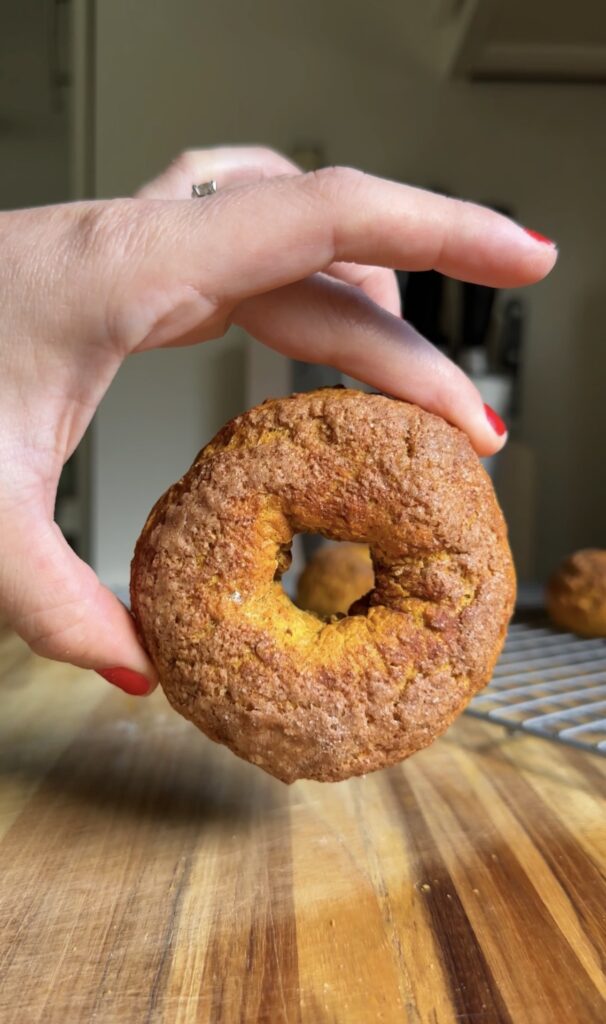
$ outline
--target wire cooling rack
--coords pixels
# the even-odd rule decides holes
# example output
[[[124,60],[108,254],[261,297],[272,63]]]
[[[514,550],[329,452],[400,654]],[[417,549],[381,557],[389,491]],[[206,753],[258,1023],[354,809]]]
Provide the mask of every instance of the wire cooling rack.
[[[512,730],[520,730],[606,756],[606,639],[582,639],[571,634],[557,632],[542,622],[512,623],[504,648],[489,685],[470,702],[466,713],[502,725]]]

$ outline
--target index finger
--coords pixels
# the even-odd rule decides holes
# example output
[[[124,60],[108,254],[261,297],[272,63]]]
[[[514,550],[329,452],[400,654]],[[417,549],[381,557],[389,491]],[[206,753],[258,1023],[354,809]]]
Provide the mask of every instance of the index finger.
[[[145,221],[144,245],[137,254],[152,271],[157,270],[165,280],[186,281],[219,306],[300,280],[341,260],[413,271],[431,269],[467,281],[501,288],[519,286],[541,280],[552,268],[558,255],[554,244],[541,241],[508,218],[492,210],[344,168],[332,168],[304,175],[283,177],[223,191],[197,202],[119,201],[137,205],[128,215]]]
[[[185,199],[190,197],[193,183],[214,179],[222,193],[227,188],[246,185],[276,177],[302,175],[301,169],[290,160],[272,149],[260,146],[224,146],[201,149],[192,149],[182,152],[165,171],[138,191],[137,197],[143,199]],[[388,269],[349,263],[338,264],[326,269],[332,276],[358,286],[375,301],[393,313],[399,314],[401,310],[400,296],[395,277]]]

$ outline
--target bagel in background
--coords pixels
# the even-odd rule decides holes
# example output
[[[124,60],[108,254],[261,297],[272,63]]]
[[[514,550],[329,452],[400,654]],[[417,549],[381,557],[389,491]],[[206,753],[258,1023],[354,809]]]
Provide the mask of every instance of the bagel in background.
[[[368,545],[348,543],[327,544],[317,550],[302,571],[297,584],[296,604],[299,608],[313,612],[326,619],[342,614],[347,614],[352,605],[372,589],[374,585],[374,573]]]
[[[546,590],[546,605],[549,616],[555,625],[564,630],[589,638],[606,637],[606,550],[598,549],[583,549],[566,558],[551,577]]]
[[[515,597],[515,581],[505,524],[490,481],[466,435],[442,419],[406,402],[346,389],[328,388],[266,402],[233,420],[202,450],[187,473],[155,505],[136,545],[131,574],[131,601],[137,627],[171,705],[211,738],[287,783],[302,777],[333,782],[395,764],[431,743],[489,680],[503,643]],[[295,606],[281,586],[294,534],[306,532],[371,547],[375,578],[373,590],[346,616],[330,623]]]

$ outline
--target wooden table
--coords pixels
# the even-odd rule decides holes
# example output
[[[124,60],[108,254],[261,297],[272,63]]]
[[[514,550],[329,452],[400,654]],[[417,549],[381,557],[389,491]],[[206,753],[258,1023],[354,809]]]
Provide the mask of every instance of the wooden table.
[[[129,699],[91,674],[35,659],[14,636],[0,639],[0,1019],[3,1024],[113,1022],[320,1024],[430,1024],[513,1022],[520,1024],[588,1024],[606,1021],[605,940],[605,762],[528,737],[508,737],[498,728],[463,717],[442,740],[400,767],[338,785],[299,783],[289,789],[207,741],[170,709],[161,693],[148,700]]]

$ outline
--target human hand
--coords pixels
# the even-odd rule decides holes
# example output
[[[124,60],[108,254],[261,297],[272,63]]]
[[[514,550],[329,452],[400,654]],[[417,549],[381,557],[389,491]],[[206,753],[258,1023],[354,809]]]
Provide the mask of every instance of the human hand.
[[[58,481],[63,464],[76,447],[119,366],[128,355],[155,347],[195,344],[222,335],[232,321],[289,357],[329,364],[399,398],[418,403],[465,430],[480,455],[492,454],[504,444],[487,419],[479,393],[465,375],[401,320],[392,267],[413,270],[433,268],[451,276],[496,287],[514,287],[542,279],[556,263],[556,249],[495,212],[346,169],[334,168],[303,175],[279,154],[257,149],[188,152],[132,199],[77,203],[0,214],[0,281],[4,298],[0,320],[0,363],[4,394],[0,408],[0,604],[12,625],[38,654],[97,670],[130,693],[150,692],[156,682],[154,669],[138,641],[129,612],[67,545],[52,517]],[[206,199],[189,200],[192,183],[216,177],[220,192]]]

